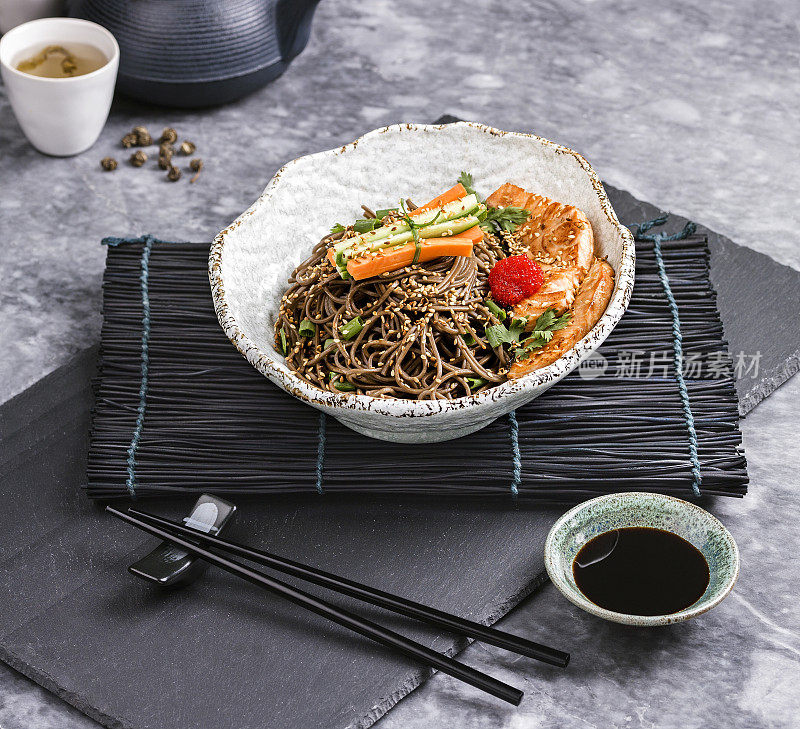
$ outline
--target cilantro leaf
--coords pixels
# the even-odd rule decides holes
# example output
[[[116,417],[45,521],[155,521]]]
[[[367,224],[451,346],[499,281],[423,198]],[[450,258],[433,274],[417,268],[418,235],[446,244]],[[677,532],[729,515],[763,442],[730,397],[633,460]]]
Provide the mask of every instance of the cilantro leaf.
[[[488,232],[498,231],[513,232],[523,223],[527,220],[531,213],[523,208],[512,206],[501,208],[494,208],[487,205],[487,209],[478,216],[481,221],[481,227]],[[457,181],[464,187],[468,194],[474,194],[481,199],[474,187],[474,179],[472,174],[465,171],[462,171]]]
[[[520,337],[524,331],[527,321],[525,318],[514,318],[509,329],[502,323],[494,325],[485,328],[485,333],[491,347],[497,347],[503,344],[514,344],[519,343]]]
[[[488,207],[480,227],[489,232],[500,230],[512,233],[522,224],[528,219],[531,213],[526,209],[513,206],[509,206],[502,208],[498,208]]]
[[[468,194],[475,194],[477,197],[477,193],[473,186],[474,184],[473,175],[464,171],[462,171],[457,181],[463,186]]]
[[[544,346],[552,340],[554,332],[559,330],[565,327],[571,318],[571,312],[567,312],[560,316],[556,316],[555,309],[551,308],[542,313],[537,319],[532,330],[527,338],[519,342],[519,346],[514,349],[513,354],[516,359],[522,359],[534,351]]]
[[[495,325],[492,325],[485,328],[485,333],[490,346],[493,348],[500,346],[505,343],[510,343],[509,334],[508,329],[502,324]]]
[[[571,318],[571,312],[567,311],[562,315],[556,318],[555,309],[552,308],[545,311],[537,320],[534,326],[534,332],[541,331],[546,331],[555,332],[565,327]]]
[[[346,230],[345,226],[339,223],[335,223],[331,228],[330,230],[330,234],[334,234],[338,233],[343,232]]]

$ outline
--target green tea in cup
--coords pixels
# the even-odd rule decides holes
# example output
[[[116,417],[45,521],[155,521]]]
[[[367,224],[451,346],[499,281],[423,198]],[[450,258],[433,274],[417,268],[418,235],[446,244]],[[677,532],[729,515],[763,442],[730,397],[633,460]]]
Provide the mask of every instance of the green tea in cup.
[[[16,64],[16,70],[35,76],[49,78],[70,78],[84,75],[100,69],[108,62],[108,58],[97,48],[89,44],[83,43],[71,43],[65,46],[59,45],[49,45],[37,51],[32,50],[23,54],[24,59]]]

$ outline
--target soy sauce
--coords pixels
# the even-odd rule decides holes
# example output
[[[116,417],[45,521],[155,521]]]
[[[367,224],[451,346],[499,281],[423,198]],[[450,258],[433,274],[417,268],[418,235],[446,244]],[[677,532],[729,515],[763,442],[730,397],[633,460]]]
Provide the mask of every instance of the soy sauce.
[[[660,529],[645,527],[628,527],[598,535],[583,546],[573,561],[573,573],[577,586],[588,599],[603,608],[624,614],[646,616],[671,614],[689,607],[701,597],[709,584],[710,574],[708,563],[700,551],[678,535]]]

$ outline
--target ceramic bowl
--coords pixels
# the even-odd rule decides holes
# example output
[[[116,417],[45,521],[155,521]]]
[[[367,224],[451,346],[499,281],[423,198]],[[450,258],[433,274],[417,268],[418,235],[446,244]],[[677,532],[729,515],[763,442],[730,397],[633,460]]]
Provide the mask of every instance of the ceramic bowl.
[[[213,300],[219,320],[229,339],[256,369],[293,396],[332,416],[357,432],[379,439],[402,442],[432,442],[450,440],[475,431],[537,397],[574,369],[606,339],[627,308],[634,281],[635,248],[631,233],[619,223],[599,179],[585,159],[576,152],[532,134],[505,132],[475,123],[462,122],[445,125],[396,125],[376,130],[343,147],[294,160],[280,169],[257,201],[215,238],[210,254],[209,271]],[[607,257],[615,272],[615,289],[606,312],[585,338],[552,365],[478,394],[451,401],[409,401],[325,392],[306,383],[288,369],[273,342],[273,325],[289,274],[336,221],[357,218],[362,203],[380,207],[402,195],[417,200],[428,200],[451,185],[463,169],[473,173],[477,189],[485,196],[506,181],[583,209],[594,228],[596,254]]]
[[[592,614],[610,621],[641,627],[666,625],[686,620],[706,612],[721,602],[733,588],[739,573],[739,552],[733,537],[720,521],[697,505],[666,495],[642,492],[628,492],[598,497],[580,504],[562,516],[550,530],[545,545],[545,563],[550,578],[559,591],[574,604]],[[574,558],[585,544],[599,534],[625,527],[649,527],[670,531],[688,541],[702,553],[709,565],[710,579],[707,589],[697,602],[681,611],[667,615],[645,616],[629,615],[604,609],[592,602],[580,591],[575,582],[572,569]]]

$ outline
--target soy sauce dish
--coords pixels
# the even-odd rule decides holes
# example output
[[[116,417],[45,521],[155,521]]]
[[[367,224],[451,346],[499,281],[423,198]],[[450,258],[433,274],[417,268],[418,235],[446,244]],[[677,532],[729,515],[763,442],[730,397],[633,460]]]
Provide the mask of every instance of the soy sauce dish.
[[[641,627],[668,625],[694,617],[711,609],[724,599],[734,586],[739,573],[739,552],[732,535],[715,517],[696,505],[670,496],[643,492],[629,492],[602,496],[578,505],[562,516],[552,527],[545,543],[545,564],[552,582],[567,599],[588,612],[610,621]]]

